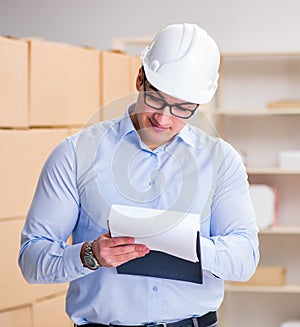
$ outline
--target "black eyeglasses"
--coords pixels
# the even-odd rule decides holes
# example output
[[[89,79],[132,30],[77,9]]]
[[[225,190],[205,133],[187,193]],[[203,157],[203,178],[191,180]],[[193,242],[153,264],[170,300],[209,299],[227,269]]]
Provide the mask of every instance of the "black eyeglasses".
[[[146,77],[144,72],[143,74],[144,96],[144,103],[148,106],[152,108],[157,110],[161,110],[165,108],[165,107],[169,107],[170,114],[174,116],[179,118],[186,119],[190,118],[195,112],[199,104],[189,103],[190,102],[183,103],[179,103],[169,104],[153,87],[153,91],[150,92],[146,91]]]

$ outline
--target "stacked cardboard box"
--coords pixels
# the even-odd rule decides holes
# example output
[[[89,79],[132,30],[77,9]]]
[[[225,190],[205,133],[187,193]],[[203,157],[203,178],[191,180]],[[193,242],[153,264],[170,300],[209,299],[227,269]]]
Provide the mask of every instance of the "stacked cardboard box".
[[[0,127],[28,127],[28,43],[25,41],[9,38],[0,37],[0,115]]]
[[[68,129],[50,128],[45,129],[30,129],[26,130],[8,129],[4,129],[0,130],[0,143],[2,154],[0,164],[0,176],[2,183],[5,187],[0,187],[0,196],[3,202],[0,211],[0,218],[17,217],[24,216],[28,208],[33,195],[40,171],[46,158],[55,145],[68,135]]]
[[[67,45],[38,40],[30,40],[29,44],[30,72],[29,70],[30,84],[29,96],[30,102],[30,126],[59,126],[82,125],[88,117],[94,113],[99,107],[99,63],[99,51],[94,49],[78,48]]]
[[[100,78],[102,82],[101,87],[101,105],[100,116],[102,120],[105,120],[117,117],[123,115],[126,107],[135,100],[136,94],[135,81],[140,63],[139,58],[129,56],[123,53],[111,51],[101,52],[101,76]]]
[[[0,145],[2,153],[0,164],[1,189],[0,194],[2,201],[0,209],[0,247],[6,251],[1,251],[0,258],[2,264],[0,274],[0,287],[2,295],[0,301],[0,325],[8,327],[73,326],[65,313],[64,302],[67,285],[30,285],[25,282],[18,267],[17,260],[20,243],[20,235],[29,206],[32,199],[41,169],[48,155],[60,141],[89,124],[100,120],[123,115],[126,106],[113,106],[104,116],[100,107],[135,93],[135,79],[140,65],[139,58],[111,51],[104,51],[35,39],[20,39],[0,37]]]

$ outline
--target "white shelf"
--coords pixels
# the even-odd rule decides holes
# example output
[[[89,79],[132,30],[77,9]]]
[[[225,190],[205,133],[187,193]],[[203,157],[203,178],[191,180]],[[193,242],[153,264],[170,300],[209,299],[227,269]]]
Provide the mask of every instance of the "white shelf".
[[[228,292],[250,293],[266,293],[287,294],[299,294],[300,296],[300,284],[289,284],[282,286],[260,286],[234,285],[227,283],[225,283],[225,291]]]
[[[225,110],[219,109],[216,113],[216,115],[226,117],[243,117],[247,116],[247,117],[268,116],[274,116],[295,115],[300,115],[300,108],[295,108],[293,109],[289,108],[287,109],[284,108],[280,109],[266,109],[256,110],[258,109],[253,110],[249,109],[242,110]]]
[[[300,175],[300,168],[298,169],[283,169],[275,167],[265,167],[261,168],[249,167],[247,169],[247,173],[250,174],[255,175],[253,174],[260,175]]]
[[[276,235],[300,235],[300,226],[273,226],[268,228],[262,229],[259,232],[259,234],[264,235],[268,234],[267,235],[271,234]]]
[[[292,57],[298,58],[300,56],[300,52],[299,51],[287,52],[282,52],[284,51],[278,52],[263,52],[251,51],[253,52],[247,51],[249,52],[222,52],[221,54],[223,58],[231,58],[229,57],[241,59],[251,57],[249,58],[259,57],[263,57],[278,58],[282,57],[284,59]]]

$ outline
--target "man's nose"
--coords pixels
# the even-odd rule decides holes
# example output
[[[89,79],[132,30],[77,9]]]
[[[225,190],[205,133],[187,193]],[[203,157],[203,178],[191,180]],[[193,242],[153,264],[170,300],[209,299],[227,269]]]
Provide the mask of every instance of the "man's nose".
[[[165,106],[163,109],[159,110],[156,111],[154,115],[156,120],[161,123],[166,122],[169,120],[171,115],[169,106]]]

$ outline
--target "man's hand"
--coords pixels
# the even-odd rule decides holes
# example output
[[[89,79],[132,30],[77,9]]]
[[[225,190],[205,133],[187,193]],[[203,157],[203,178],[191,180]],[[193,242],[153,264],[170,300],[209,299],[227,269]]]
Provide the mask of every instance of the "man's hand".
[[[110,237],[109,233],[106,233],[97,238],[93,243],[93,252],[101,266],[108,267],[116,267],[133,259],[137,258],[142,257],[149,253],[150,249],[146,245],[142,244],[134,244],[134,237]]]

